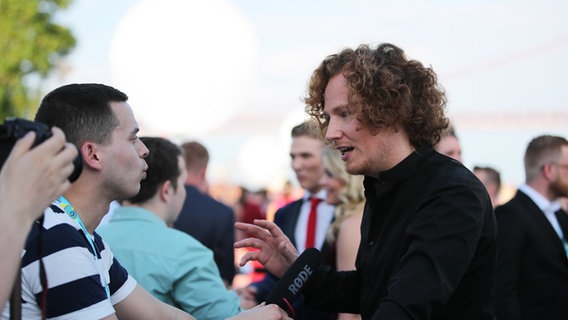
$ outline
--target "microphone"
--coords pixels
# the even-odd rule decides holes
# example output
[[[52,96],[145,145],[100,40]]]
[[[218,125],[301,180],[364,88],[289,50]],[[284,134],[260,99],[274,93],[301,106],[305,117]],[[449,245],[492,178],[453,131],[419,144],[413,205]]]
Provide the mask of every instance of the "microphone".
[[[321,263],[321,252],[314,248],[308,248],[302,253],[276,284],[266,298],[266,304],[278,304],[282,309],[287,310],[289,316],[295,318],[294,310],[292,304],[300,293],[305,284]]]

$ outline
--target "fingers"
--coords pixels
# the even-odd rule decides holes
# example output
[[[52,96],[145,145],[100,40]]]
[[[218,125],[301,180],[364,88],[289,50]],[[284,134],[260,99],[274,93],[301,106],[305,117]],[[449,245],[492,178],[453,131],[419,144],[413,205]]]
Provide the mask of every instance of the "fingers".
[[[284,234],[278,226],[273,222],[267,220],[261,219],[254,219],[254,224],[269,232],[270,235],[274,237],[279,237],[284,235]]]
[[[235,224],[235,228],[247,234],[253,235],[255,237],[260,239],[265,240],[271,236],[268,230],[259,226],[252,224],[244,223],[240,222],[236,222]]]
[[[75,169],[73,161],[78,155],[78,149],[73,144],[66,142],[65,135],[59,128],[53,127],[52,130],[52,137],[43,142],[30,151],[30,156],[37,157],[34,159],[38,160],[43,158],[46,167],[50,167],[52,172],[59,173],[59,180],[63,184],[61,190],[66,190],[65,186],[67,185],[66,181],[71,174]]]
[[[265,241],[271,238],[276,238],[280,237],[285,236],[279,227],[273,222],[267,220],[261,219],[255,219],[253,224],[238,222],[235,223],[235,227],[240,230],[257,238],[261,239]]]
[[[235,290],[238,295],[240,299],[240,304],[241,308],[245,309],[249,309],[254,307],[259,304],[256,300],[255,292],[256,294],[256,288],[253,286],[248,286]]]
[[[234,247],[237,248],[244,248],[251,247],[253,248],[260,249],[265,241],[257,238],[245,238],[234,243]]]
[[[27,151],[30,149],[35,139],[35,132],[31,131],[27,133],[21,139],[17,140],[10,153],[7,159],[15,158],[18,159]],[[7,162],[11,162],[9,161],[7,160]]]
[[[257,261],[259,256],[259,252],[257,251],[251,251],[244,254],[240,260],[239,264],[241,267],[245,265],[248,261]]]
[[[65,143],[64,147],[58,154],[54,156],[54,161],[64,167],[63,171],[66,178],[68,178],[75,169],[75,165],[73,162],[75,158],[79,155],[79,151],[73,144],[69,143]]]
[[[246,287],[240,288],[235,290],[235,291],[239,297],[250,300],[254,300],[256,299],[255,295],[257,290],[256,291],[256,287],[252,286],[248,286]]]
[[[52,156],[58,153],[62,149],[64,148],[66,142],[64,133],[58,128],[52,128],[52,136],[42,142],[34,148],[35,152],[43,154],[47,156]]]
[[[278,305],[274,304],[270,304],[265,307],[270,308],[272,309],[270,310],[278,314],[275,315],[276,318],[275,319],[287,320],[291,320],[293,319],[289,317],[286,311],[279,307]]]
[[[296,260],[300,254],[290,241],[286,239],[286,240],[281,241],[278,248],[280,250],[287,260],[292,262]]]

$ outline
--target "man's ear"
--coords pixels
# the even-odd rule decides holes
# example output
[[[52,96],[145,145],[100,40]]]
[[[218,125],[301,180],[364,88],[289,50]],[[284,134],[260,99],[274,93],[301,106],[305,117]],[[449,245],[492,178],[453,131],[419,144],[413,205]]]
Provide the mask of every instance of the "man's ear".
[[[173,188],[171,188],[172,184],[171,185],[171,181],[167,180],[168,181],[163,182],[158,189],[160,200],[164,202],[168,202],[171,196],[171,195]]]
[[[99,152],[100,152],[98,145],[92,142],[84,142],[81,147],[81,152],[83,159],[83,164],[88,167],[99,171],[102,169],[101,161]]]
[[[542,168],[542,173],[548,182],[549,181],[553,180],[553,177],[555,168],[553,168],[554,166],[552,162],[548,162],[544,164]]]
[[[206,167],[204,168],[200,171],[200,172],[199,176],[201,180],[205,181],[206,180],[207,172],[207,167]]]

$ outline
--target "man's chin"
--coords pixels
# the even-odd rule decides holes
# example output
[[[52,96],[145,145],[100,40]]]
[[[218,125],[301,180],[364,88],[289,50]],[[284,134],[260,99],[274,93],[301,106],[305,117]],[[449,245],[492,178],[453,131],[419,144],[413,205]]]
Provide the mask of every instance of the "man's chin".
[[[353,166],[355,165],[349,163],[345,163],[345,166],[346,172],[350,174],[351,175],[364,175],[363,170],[362,170],[356,166]]]
[[[141,188],[140,189],[140,185],[139,184],[138,188],[132,189],[129,193],[125,195],[125,199],[127,200],[132,198],[136,196],[139,192]]]

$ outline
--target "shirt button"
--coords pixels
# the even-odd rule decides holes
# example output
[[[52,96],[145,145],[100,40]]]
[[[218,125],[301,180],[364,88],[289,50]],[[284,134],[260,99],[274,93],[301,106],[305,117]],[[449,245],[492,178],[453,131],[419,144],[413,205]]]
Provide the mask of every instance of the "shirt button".
[[[370,241],[368,244],[368,246],[373,246],[374,245],[374,241]]]

